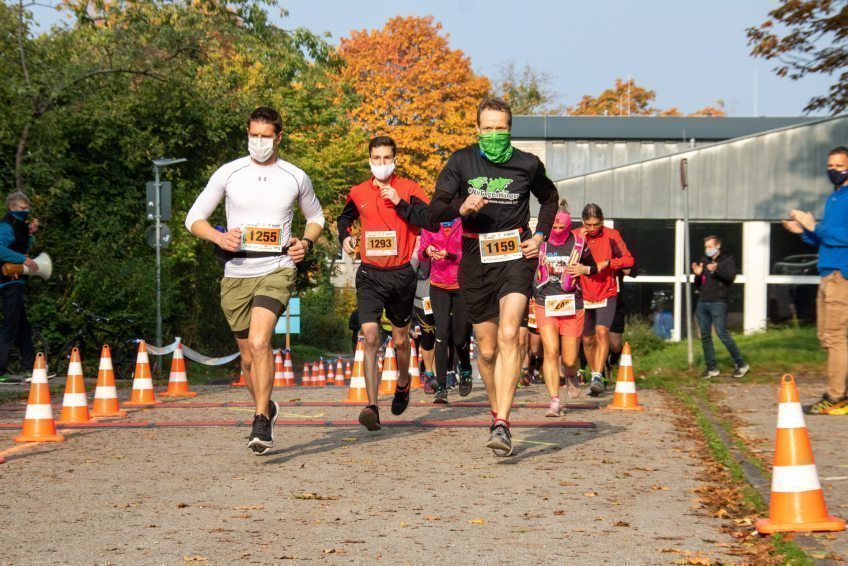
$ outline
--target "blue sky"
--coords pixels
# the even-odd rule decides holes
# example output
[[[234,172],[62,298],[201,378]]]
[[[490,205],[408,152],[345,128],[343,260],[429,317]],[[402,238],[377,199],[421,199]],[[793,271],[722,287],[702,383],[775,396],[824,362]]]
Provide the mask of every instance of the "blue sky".
[[[755,116],[755,73],[757,78],[757,115],[781,116],[800,115],[810,97],[828,92],[830,77],[812,77],[797,81],[775,77],[772,63],[750,58],[744,29],[764,22],[769,11],[778,5],[777,0],[639,0],[550,1],[462,0],[371,0],[367,2],[321,0],[288,0],[282,3],[290,15],[278,21],[285,28],[302,26],[317,32],[329,32],[333,45],[356,29],[380,28],[394,15],[433,15],[450,37],[451,47],[463,50],[471,59],[474,70],[493,78],[502,62],[513,61],[520,68],[527,64],[551,76],[550,88],[558,94],[558,103],[572,105],[585,94],[596,94],[613,85],[615,78],[632,76],[639,85],[657,91],[656,105],[662,108],[675,106],[686,113],[724,99],[732,116]],[[55,20],[55,15],[44,9],[34,13],[47,24]]]

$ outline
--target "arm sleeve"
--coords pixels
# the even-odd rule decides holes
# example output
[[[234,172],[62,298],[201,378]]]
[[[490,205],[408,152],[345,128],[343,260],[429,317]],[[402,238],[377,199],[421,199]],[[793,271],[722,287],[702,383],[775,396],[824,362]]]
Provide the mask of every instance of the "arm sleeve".
[[[631,267],[634,265],[634,261],[633,257],[629,251],[619,233],[615,232],[612,238],[612,243],[619,253],[619,257],[614,257],[610,259],[610,268],[617,270]]]
[[[352,225],[359,217],[358,209],[355,204],[350,195],[349,195],[344,208],[337,220],[338,236],[340,244],[343,244],[344,240],[350,235]]]
[[[435,191],[429,207],[433,222],[449,221],[460,216],[459,211],[461,204],[460,196],[461,176],[457,158],[455,153],[449,158],[448,162],[440,173],[436,183]]]
[[[831,247],[848,247],[848,226],[844,225],[840,226],[825,225],[821,222],[816,225],[815,231],[813,233],[816,237],[817,241]],[[805,230],[805,234],[809,233]]]
[[[806,243],[818,248],[821,242],[819,236],[816,232],[809,231],[805,229],[800,236],[802,240]]]
[[[543,164],[538,160],[538,164],[531,188],[531,192],[539,200],[540,208],[536,230],[537,233],[541,232],[547,237],[550,233],[557,210],[559,197],[556,187],[550,179],[546,176],[546,172]]]
[[[409,202],[401,199],[395,207],[396,212],[409,223],[415,226],[427,229],[434,229],[433,222],[430,217],[427,198],[420,186],[416,184],[410,192]]]
[[[314,190],[312,183],[308,175],[304,174],[302,181],[299,185],[299,205],[303,213],[307,223],[312,223],[317,224],[323,228],[325,224],[325,219],[321,205]]]
[[[218,169],[211,177],[206,187],[198,197],[186,216],[185,225],[188,230],[191,231],[191,226],[198,220],[204,220],[208,219],[225,195],[226,183],[226,172],[222,169]]]
[[[8,223],[4,222],[0,224],[0,262],[20,264],[24,263],[26,256],[11,249],[9,247],[14,241],[14,234],[11,226]]]
[[[580,263],[588,267],[589,267],[589,275],[597,274],[597,264],[592,255],[588,245],[586,245],[581,256]]]
[[[731,255],[730,257],[724,261],[719,263],[717,268],[713,275],[716,279],[728,285],[732,284],[736,276],[736,270],[735,261]]]
[[[418,252],[418,256],[421,261],[428,261],[429,257],[426,255],[425,251],[429,245],[431,245],[433,237],[433,233],[428,230],[422,230],[420,236],[421,238]]]

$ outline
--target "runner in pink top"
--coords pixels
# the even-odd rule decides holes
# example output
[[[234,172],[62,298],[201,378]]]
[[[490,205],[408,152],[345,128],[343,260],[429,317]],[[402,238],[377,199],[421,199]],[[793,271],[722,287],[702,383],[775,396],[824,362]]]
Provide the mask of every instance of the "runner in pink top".
[[[437,386],[433,403],[447,403],[447,377],[451,347],[455,348],[460,366],[459,392],[462,397],[468,395],[472,388],[472,375],[469,352],[470,336],[471,331],[464,303],[459,290],[458,274],[460,261],[462,256],[462,224],[458,217],[452,221],[441,223],[437,232],[422,230],[419,251],[420,258],[431,260],[430,283],[430,301],[436,328],[435,358]]]

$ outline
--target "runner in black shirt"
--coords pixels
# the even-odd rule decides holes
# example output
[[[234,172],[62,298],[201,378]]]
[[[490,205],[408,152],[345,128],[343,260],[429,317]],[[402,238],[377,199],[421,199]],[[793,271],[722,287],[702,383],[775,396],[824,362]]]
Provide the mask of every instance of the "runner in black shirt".
[[[521,356],[518,345],[519,327],[527,309],[540,244],[550,231],[557,208],[558,194],[555,186],[545,175],[545,169],[538,157],[512,147],[510,140],[511,110],[505,102],[488,98],[478,106],[477,121],[480,142],[454,152],[439,177],[430,207],[433,221],[447,221],[461,215],[464,233],[459,280],[469,317],[473,324],[479,347],[478,366],[490,400],[493,422],[487,446],[500,455],[510,455],[512,451],[509,417],[517,382],[520,376]],[[529,200],[531,192],[539,201],[541,206],[535,235],[529,232]]]

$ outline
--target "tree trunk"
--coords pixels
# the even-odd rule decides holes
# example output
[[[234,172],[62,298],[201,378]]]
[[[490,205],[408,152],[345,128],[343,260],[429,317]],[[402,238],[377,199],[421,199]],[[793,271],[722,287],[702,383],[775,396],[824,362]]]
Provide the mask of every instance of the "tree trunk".
[[[22,132],[19,141],[15,162],[15,183],[16,191],[23,192],[23,173],[22,168],[23,157],[28,141],[30,129],[30,125],[27,123]]]

